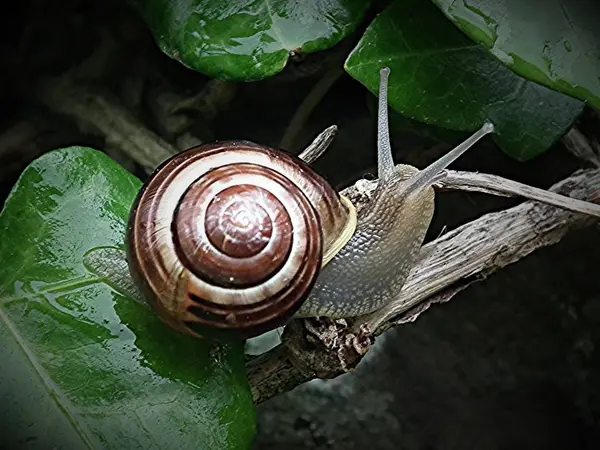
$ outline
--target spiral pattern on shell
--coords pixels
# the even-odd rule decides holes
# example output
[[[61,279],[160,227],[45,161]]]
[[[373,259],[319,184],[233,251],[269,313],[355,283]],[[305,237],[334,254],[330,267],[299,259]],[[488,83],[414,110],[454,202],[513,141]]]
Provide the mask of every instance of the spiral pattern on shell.
[[[315,283],[321,264],[324,247],[347,217],[347,212],[334,190],[302,161],[290,155],[243,141],[234,141],[200,146],[176,155],[158,168],[145,184],[137,199],[131,214],[127,238],[128,263],[133,278],[162,320],[179,331],[199,337],[251,337],[282,325],[297,311]]]

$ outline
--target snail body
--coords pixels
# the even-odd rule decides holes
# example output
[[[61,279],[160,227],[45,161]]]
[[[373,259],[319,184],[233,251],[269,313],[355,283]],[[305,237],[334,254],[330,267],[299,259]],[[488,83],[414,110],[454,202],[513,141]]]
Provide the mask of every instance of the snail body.
[[[340,195],[302,159],[280,151],[245,141],[232,141],[207,144],[184,151],[165,162],[146,181],[132,208],[126,238],[126,258],[130,274],[141,295],[164,322],[177,331],[199,338],[250,338],[282,326],[293,317],[327,316],[334,318],[362,315],[377,310],[398,295],[416,259],[433,215],[434,207],[433,184],[445,175],[444,169],[482,137],[494,130],[488,122],[466,141],[421,171],[409,165],[394,165],[389,139],[387,109],[387,81],[389,69],[382,69],[379,97],[378,132],[378,185],[369,204],[358,215],[349,200]],[[114,276],[112,284],[125,286],[122,277]]]
[[[351,317],[370,313],[382,307],[399,293],[417,257],[433,215],[434,207],[434,192],[432,187],[428,186],[411,196],[404,196],[401,183],[419,171],[411,166],[400,166],[389,178],[381,180],[375,193],[367,208],[358,218],[356,231],[350,240],[322,270],[310,294],[297,315],[301,317],[322,316],[333,318]]]

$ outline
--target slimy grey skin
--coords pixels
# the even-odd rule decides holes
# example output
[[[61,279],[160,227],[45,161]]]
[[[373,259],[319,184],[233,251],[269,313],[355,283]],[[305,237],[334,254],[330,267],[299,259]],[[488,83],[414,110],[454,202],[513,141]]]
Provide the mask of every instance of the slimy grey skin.
[[[389,69],[385,68],[381,70],[378,115],[378,185],[367,209],[359,216],[355,234],[333,259],[321,271],[315,285],[308,298],[299,311],[300,317],[321,316],[336,318],[356,316],[374,312],[398,296],[415,262],[431,221],[434,209],[434,189],[431,185],[445,176],[444,169],[484,136],[493,131],[492,123],[487,123],[468,139],[423,170],[407,165],[394,165],[389,135],[387,96]]]
[[[358,214],[349,200],[339,194],[301,159],[281,151],[245,141],[233,141],[205,144],[182,152],[161,165],[144,184],[132,208],[124,250],[104,247],[90,252],[85,257],[85,266],[119,292],[148,304],[161,319],[174,330],[199,338],[247,339],[281,327],[294,317],[351,317],[376,311],[398,296],[416,260],[433,216],[435,195],[432,185],[445,176],[445,168],[486,135],[493,132],[492,123],[486,123],[464,142],[421,171],[409,165],[394,165],[389,135],[387,98],[389,69],[383,68],[380,74],[378,117],[378,184],[370,203]],[[324,139],[325,130],[311,146],[328,145],[331,139]]]

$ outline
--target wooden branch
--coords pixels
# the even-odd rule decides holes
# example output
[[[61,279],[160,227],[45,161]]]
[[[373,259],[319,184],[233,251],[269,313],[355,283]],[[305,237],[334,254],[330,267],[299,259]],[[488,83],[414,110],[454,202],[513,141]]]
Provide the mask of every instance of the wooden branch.
[[[329,147],[333,141],[337,132],[337,126],[334,125],[329,127],[319,134],[308,147],[299,154],[298,157],[308,164],[314,163]]]
[[[600,148],[598,144],[595,140],[589,140],[581,131],[576,128],[573,128],[561,139],[567,149],[577,157],[582,160],[586,161],[595,167],[600,167]]]
[[[131,113],[116,97],[106,90],[88,85],[78,83],[67,76],[57,79],[52,79],[41,82],[36,92],[38,99],[50,109],[60,114],[67,115],[75,121],[82,132],[99,136],[105,139],[107,145],[124,153],[143,167],[147,172],[151,172],[161,163],[178,152],[176,148],[153,132],[138,120]]]
[[[388,322],[419,303],[459,283],[464,287],[472,281],[483,279],[491,273],[526,256],[536,249],[557,243],[575,226],[590,224],[599,221],[588,215],[575,213],[536,202],[529,201],[515,207],[502,211],[485,215],[444,235],[430,244],[424,246],[418,262],[408,279],[400,296],[384,308],[368,316],[360,318],[354,326],[362,325],[371,330],[382,330],[389,327]],[[553,186],[552,190],[567,195],[600,203],[600,170],[580,172]]]
[[[160,164],[173,155],[179,152],[179,150],[145,126],[119,98],[107,89],[101,88],[97,82],[107,76],[108,72],[118,67],[121,62],[122,54],[115,50],[122,48],[122,42],[116,42],[108,30],[103,30],[101,41],[93,53],[80,63],[58,76],[41,78],[23,87],[24,92],[30,95],[51,111],[72,118],[82,133],[97,136],[104,139],[106,148],[140,164],[147,172],[151,172]],[[128,166],[124,158],[117,158],[123,165]]]
[[[423,247],[421,254],[399,297],[384,308],[370,315],[346,321],[331,321],[324,319],[293,320],[286,328],[283,335],[283,344],[248,363],[248,374],[255,401],[259,403],[314,378],[332,378],[350,370],[358,364],[372,339],[392,326],[415,318],[433,303],[446,301],[473,282],[483,279],[498,270],[525,257],[536,250],[557,243],[571,230],[598,223],[598,219],[592,215],[578,213],[534,201],[527,201],[515,207],[486,215],[444,235]],[[554,185],[550,190],[572,198],[600,203],[600,170],[584,170]],[[368,201],[374,183],[361,181],[342,192],[363,207]],[[464,184],[465,173],[450,171],[441,188],[449,190],[453,179]]]
[[[600,217],[600,207],[596,204],[557,194],[547,190],[537,188],[501,177],[494,175],[468,172],[454,171],[449,171],[447,177],[441,180],[438,184],[438,188],[451,190],[456,189],[466,191],[477,192],[505,196],[520,196],[530,200],[535,200],[546,204],[556,206],[568,210]]]

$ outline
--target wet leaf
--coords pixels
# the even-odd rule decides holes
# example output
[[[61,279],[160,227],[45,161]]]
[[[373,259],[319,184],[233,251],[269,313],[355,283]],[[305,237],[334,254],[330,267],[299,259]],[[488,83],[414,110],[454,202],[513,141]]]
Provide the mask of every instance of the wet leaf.
[[[597,30],[600,17],[600,3],[596,0],[547,0],[542,3],[538,0],[433,0],[446,15],[463,31],[474,40],[483,44],[490,52],[518,74],[556,90],[586,101],[600,109],[600,35]]]
[[[545,151],[566,133],[583,109],[584,103],[518,76],[491,55],[481,46],[473,42],[452,24],[434,4],[428,1],[407,0],[395,2],[372,22],[344,65],[347,72],[363,84],[373,93],[377,93],[379,85],[379,70],[385,66],[390,67],[389,103],[392,108],[410,118],[453,130],[475,131],[488,119],[496,125],[493,138],[504,151],[519,160],[527,160]]]
[[[290,57],[290,53],[307,54],[332,47],[354,30],[362,20],[370,2],[366,0],[312,0],[307,2],[294,0],[237,0],[224,2],[219,0],[131,0],[145,20],[163,52],[187,66],[215,78],[233,81],[251,81],[273,76],[282,70]]]
[[[249,448],[255,431],[255,412],[245,375],[242,344],[227,346],[216,345],[179,335],[160,322],[150,309],[116,292],[84,268],[83,258],[88,251],[101,246],[122,247],[128,212],[141,183],[104,154],[88,148],[73,147],[48,153],[28,166],[13,189],[0,215],[0,319],[0,419],[3,425],[2,443],[10,448],[49,448],[156,449],[169,448],[234,449]]]

